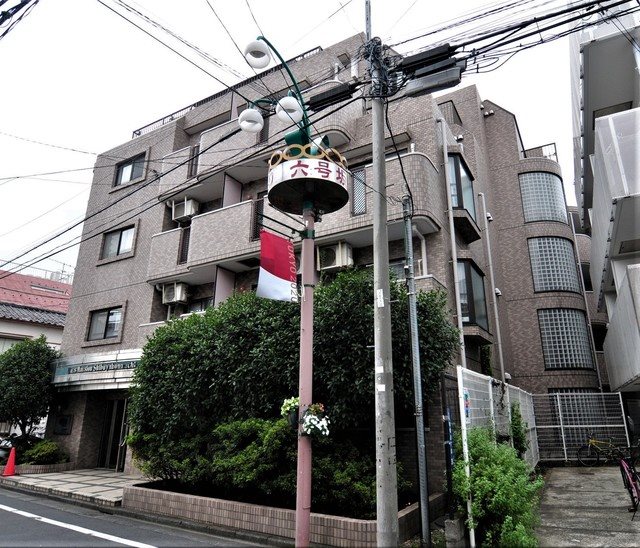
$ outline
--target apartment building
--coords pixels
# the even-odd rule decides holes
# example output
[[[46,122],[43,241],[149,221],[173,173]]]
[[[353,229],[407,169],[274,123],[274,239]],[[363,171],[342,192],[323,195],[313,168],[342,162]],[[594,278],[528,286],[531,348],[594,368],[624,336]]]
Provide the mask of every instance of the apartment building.
[[[236,132],[238,114],[267,89],[272,97],[284,93],[289,85],[277,67],[135,131],[132,140],[98,156],[79,255],[76,280],[62,347],[64,355],[55,372],[59,410],[73,418],[73,428],[64,435],[53,435],[74,458],[78,466],[128,467],[129,458],[124,444],[127,390],[146,339],[169,319],[218,305],[235,292],[252,290],[258,281],[260,217],[264,215],[287,224],[291,221],[266,201],[268,157],[282,144],[285,125],[271,116],[259,136]],[[598,375],[587,329],[586,308],[578,277],[575,244],[565,202],[559,165],[552,156],[553,146],[524,149],[514,114],[480,97],[475,87],[466,87],[439,97],[396,97],[387,105],[394,146],[388,129],[386,162],[390,267],[402,278],[404,257],[402,197],[410,186],[414,204],[413,243],[419,289],[447,291],[452,312],[460,299],[467,367],[500,375],[503,369],[513,383],[536,392],[562,388],[598,389]],[[316,223],[317,269],[325,272],[372,264],[371,113],[367,99],[358,98],[311,114],[314,134],[329,136],[330,144],[346,157],[354,177],[348,205]],[[342,82],[361,82],[367,69],[357,54],[364,38],[358,35],[325,49],[318,48],[297,57],[289,63],[308,98]],[[430,458],[442,463],[441,424],[437,419],[431,425]],[[458,292],[454,286],[454,267],[459,281]],[[451,214],[455,234],[449,232]]]
[[[571,61],[572,81],[575,183],[582,232],[591,237],[588,269],[584,269],[586,285],[592,290],[596,307],[595,314],[604,315],[608,322],[594,330],[594,339],[603,352],[611,389],[622,392],[628,412],[636,424],[640,424],[640,178],[639,174],[640,128],[640,56],[638,46],[640,42],[640,18],[636,15],[621,15],[609,22],[573,35]]]

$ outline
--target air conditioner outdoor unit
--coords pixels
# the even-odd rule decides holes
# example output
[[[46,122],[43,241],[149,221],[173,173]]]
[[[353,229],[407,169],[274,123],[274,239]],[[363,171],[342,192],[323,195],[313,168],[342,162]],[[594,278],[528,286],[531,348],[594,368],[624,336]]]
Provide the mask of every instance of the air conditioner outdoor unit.
[[[322,271],[333,270],[353,266],[353,259],[352,248],[349,243],[343,241],[336,244],[317,248],[317,269]]]
[[[175,221],[184,221],[192,217],[198,213],[199,204],[196,200],[192,199],[185,198],[184,200],[172,201],[172,219]]]
[[[176,282],[167,283],[162,285],[162,303],[166,305],[168,304],[183,303],[187,303],[187,291],[188,287],[187,283]]]

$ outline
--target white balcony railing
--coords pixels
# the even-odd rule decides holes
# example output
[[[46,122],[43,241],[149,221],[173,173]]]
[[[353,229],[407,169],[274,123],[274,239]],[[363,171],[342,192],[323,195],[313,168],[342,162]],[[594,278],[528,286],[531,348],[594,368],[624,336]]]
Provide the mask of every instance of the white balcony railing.
[[[595,141],[595,152],[593,158],[594,181],[592,219],[592,239],[591,268],[594,291],[600,291],[603,271],[608,268],[607,257],[611,259],[611,249],[616,250],[614,230],[629,232],[625,227],[630,223],[635,227],[635,219],[622,219],[621,214],[625,211],[631,211],[622,208],[622,202],[629,197],[640,194],[640,127],[640,107],[601,118],[596,120]],[[639,238],[640,234],[636,234],[634,238]]]

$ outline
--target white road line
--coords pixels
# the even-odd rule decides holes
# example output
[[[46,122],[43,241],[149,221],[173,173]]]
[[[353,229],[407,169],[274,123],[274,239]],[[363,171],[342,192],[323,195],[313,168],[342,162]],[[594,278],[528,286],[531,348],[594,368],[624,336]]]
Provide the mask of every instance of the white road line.
[[[100,538],[114,542],[137,548],[156,548],[155,546],[134,541],[96,531],[40,516],[0,504],[0,510],[3,510],[45,523],[60,527],[66,528],[80,533]]]

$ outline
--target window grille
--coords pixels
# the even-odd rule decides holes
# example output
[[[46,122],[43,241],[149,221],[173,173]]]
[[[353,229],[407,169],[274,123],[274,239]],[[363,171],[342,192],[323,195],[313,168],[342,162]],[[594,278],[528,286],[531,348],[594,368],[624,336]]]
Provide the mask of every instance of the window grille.
[[[180,241],[179,250],[178,264],[183,264],[187,263],[188,259],[190,238],[190,226],[185,226],[182,230]]]
[[[594,369],[585,315],[583,311],[575,309],[555,308],[557,309],[544,309],[538,310],[538,315],[542,344],[545,367],[549,369],[576,368]]]
[[[254,207],[252,227],[252,231],[251,236],[252,240],[256,240],[260,238],[260,232],[262,228],[264,208],[264,202],[267,195],[267,191],[263,191],[258,193],[257,197],[254,203]]]
[[[580,293],[580,285],[576,265],[573,246],[569,240],[557,237],[541,237],[528,239],[534,286],[535,291],[570,291]]]
[[[352,215],[358,215],[366,213],[367,209],[366,196],[366,177],[364,168],[353,172],[352,193]]]
[[[543,172],[522,173],[519,176],[525,222],[540,221],[556,221],[568,223],[567,213],[561,179],[554,174]]]

